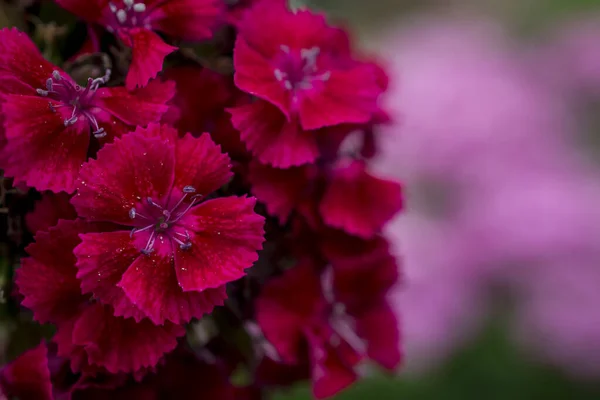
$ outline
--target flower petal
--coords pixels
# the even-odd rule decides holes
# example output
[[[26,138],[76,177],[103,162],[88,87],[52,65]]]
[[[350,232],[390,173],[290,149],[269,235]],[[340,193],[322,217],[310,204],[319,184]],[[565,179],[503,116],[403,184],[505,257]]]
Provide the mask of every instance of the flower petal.
[[[176,50],[177,48],[166,44],[157,34],[147,29],[134,28],[121,35],[121,39],[132,48],[132,60],[125,82],[126,89],[132,91],[137,87],[143,87],[162,70],[164,58],[169,54]]]
[[[210,38],[213,34],[213,29],[216,27],[217,19],[223,9],[221,0],[171,0],[162,3],[150,13],[149,18],[151,26],[156,30],[163,32],[175,38],[183,40],[197,41]]]
[[[328,79],[324,82],[322,90],[308,90],[303,92],[299,110],[300,121],[304,130],[313,130],[328,126],[333,126],[344,123],[367,123],[378,110],[378,98],[383,92],[372,67],[366,64],[361,64],[347,70],[332,70]]]
[[[85,293],[92,293],[95,299],[104,304],[111,305],[114,309],[114,315],[126,318],[133,318],[138,322],[146,316],[129,300],[122,289],[117,286],[128,267],[140,256],[140,252],[131,244],[130,232],[117,231],[116,232],[89,233],[81,235],[81,243],[74,249],[74,253],[77,258],[77,278],[81,280],[81,290]]]
[[[177,281],[172,259],[168,257],[160,257],[154,255],[137,258],[124,274],[118,286],[122,288],[131,301],[156,324],[161,324],[168,320],[178,324],[188,322],[193,318],[199,318],[203,315],[212,311],[215,306],[223,305],[227,294],[224,286],[199,292],[183,292]]]
[[[45,82],[51,75],[54,70],[62,71],[57,67],[45,60],[34,43],[25,33],[21,32],[14,28],[5,28],[0,30],[0,70],[3,80],[13,76],[18,81],[31,87],[30,95],[36,95],[35,88],[45,88]],[[16,93],[21,93],[24,91],[20,90]],[[6,85],[2,85],[4,90]],[[7,93],[11,93],[14,91],[8,91]]]
[[[311,352],[312,372],[312,386],[313,394],[316,399],[323,399],[335,395],[352,384],[358,379],[358,375],[355,371],[354,368],[361,359],[343,340],[336,348],[330,344],[321,342],[319,338],[312,335],[308,335],[308,341]]]
[[[148,138],[137,132],[126,135],[110,144],[105,145],[98,153],[96,160],[91,160],[82,167],[80,177],[77,186],[78,192],[71,200],[79,215],[92,220],[109,221],[129,226],[131,220],[128,213],[141,199],[149,197],[160,198],[168,194],[172,186],[174,171],[174,146],[166,140],[157,138]]]
[[[70,196],[63,192],[56,193],[48,192],[42,193],[42,198],[35,203],[34,210],[29,213],[25,216],[26,224],[29,231],[34,234],[40,230],[45,230],[57,224],[59,219],[72,220],[76,218],[77,214],[74,208],[70,203]]]
[[[257,101],[250,104],[229,109],[234,127],[239,130],[242,141],[246,144],[248,150],[256,156],[260,162],[279,168],[286,168],[312,162],[316,160],[319,155],[315,133],[302,130],[296,122],[288,122],[285,116],[274,106],[264,101]]]
[[[174,96],[175,91],[173,82],[161,82],[154,80],[149,82],[147,86],[130,91],[123,87],[118,87],[102,88],[98,90],[94,99],[95,106],[107,112],[119,120],[127,124],[132,126],[131,131],[136,126],[145,126],[153,122],[158,122],[163,114],[168,110],[167,102]]]
[[[37,347],[27,351],[12,362],[4,367],[0,372],[0,395],[3,398],[17,398],[20,400],[53,400],[52,386],[48,364],[47,349],[46,345],[42,343]]]
[[[251,191],[261,202],[265,204],[269,214],[279,218],[280,223],[284,224],[293,210],[307,193],[307,188],[310,187],[313,168],[309,166],[294,167],[287,169],[277,169],[254,162],[250,164],[248,179],[251,184]]]
[[[193,186],[197,193],[205,196],[211,193],[227,183],[232,177],[230,161],[228,155],[221,152],[221,148],[212,141],[209,134],[206,133],[197,138],[195,138],[188,134],[175,142],[175,173],[174,188],[181,190],[186,186]]]
[[[379,305],[374,307],[358,316],[355,316],[356,324],[356,334],[367,341],[367,351],[369,358],[381,365],[382,367],[392,371],[398,367],[402,359],[399,324],[398,319],[391,308],[386,302],[382,301]]]
[[[48,232],[39,231],[35,238],[36,242],[28,246],[26,250],[30,256],[22,260],[22,266],[16,272],[16,281],[20,294],[24,296],[22,304],[33,311],[35,319],[42,323],[52,322],[57,323],[72,318],[86,301],[86,297],[81,294],[80,284],[76,277],[75,258],[72,251],[80,241],[79,234],[90,228],[82,221],[66,221],[62,220],[54,227],[50,228]]]
[[[89,143],[89,125],[83,121],[79,121],[72,125],[65,127],[62,117],[57,113],[53,113],[49,108],[47,99],[40,97],[35,97],[16,95],[7,95],[2,105],[2,113],[4,117],[4,134],[6,143],[0,154],[0,167],[4,168],[6,176],[14,177],[39,190],[64,191],[70,193],[75,189],[75,182],[81,165],[86,159]]]
[[[217,288],[227,283],[238,279],[245,275],[245,270],[251,267],[258,258],[258,251],[262,249],[262,244],[264,240],[264,217],[254,213],[255,199],[242,197],[226,197],[206,201],[191,209],[188,215],[180,222],[194,232],[191,238],[192,246],[187,250],[176,249],[175,267],[179,284],[184,291],[200,291],[210,288]]]
[[[312,265],[303,263],[286,271],[282,276],[271,279],[264,287],[256,303],[256,319],[266,338],[274,346],[282,360],[288,363],[297,363],[303,341],[304,329],[323,301],[319,278]]]
[[[348,165],[337,167],[332,173],[331,180],[322,200],[319,210],[325,223],[329,226],[342,229],[351,234],[364,238],[369,238],[377,234],[394,215],[402,209],[403,203],[401,186],[396,182],[380,179],[369,174],[366,170],[365,164],[361,161],[355,161]]]
[[[132,319],[126,319],[114,316],[110,307],[97,304],[92,304],[84,311],[75,324],[72,336],[73,344],[84,347],[90,363],[103,367],[111,373],[126,372],[133,372],[143,368],[147,368],[156,366],[161,357],[175,348],[177,344],[177,338],[185,334],[185,329],[180,326],[168,323],[163,326],[157,326],[146,320],[137,323]]]

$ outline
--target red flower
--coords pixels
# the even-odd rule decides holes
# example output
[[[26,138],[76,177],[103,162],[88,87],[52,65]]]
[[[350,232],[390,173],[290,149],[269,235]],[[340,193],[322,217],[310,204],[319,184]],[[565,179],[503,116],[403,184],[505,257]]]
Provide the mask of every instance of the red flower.
[[[368,172],[365,163],[359,160],[350,162],[341,162],[331,169],[319,171],[316,166],[308,165],[287,169],[277,169],[255,163],[251,165],[249,179],[252,184],[252,191],[266,206],[269,213],[279,218],[281,222],[285,221],[295,209],[310,220],[314,220],[312,213],[316,212],[324,224],[331,227],[342,229],[351,234],[364,238],[370,238],[377,234],[394,215],[401,210],[403,203],[401,186],[396,182],[386,180],[375,177]]]
[[[310,261],[301,264],[287,271],[283,275],[268,282],[257,302],[257,319],[267,339],[273,344],[283,362],[289,364],[300,364],[304,361],[303,349],[307,349],[313,384],[314,395],[318,398],[330,397],[357,380],[355,368],[366,356],[392,370],[400,362],[398,329],[395,315],[384,300],[389,286],[388,282],[381,286],[371,285],[364,287],[354,284],[367,277],[367,282],[378,282],[378,278],[371,278],[370,274],[378,277],[382,274],[378,269],[397,269],[395,263],[362,264],[360,268],[330,269],[321,274]]]
[[[340,29],[328,26],[324,16],[305,10],[290,11],[283,2],[267,2],[259,3],[247,12],[239,26],[239,32],[234,49],[235,83],[241,89],[273,104],[283,113],[288,121],[298,120],[302,130],[311,130],[346,123],[364,123],[370,120],[377,107],[377,101],[382,91],[379,73],[372,64],[358,61],[351,56],[347,34]]]
[[[79,235],[98,228],[80,220],[70,221],[63,221],[46,232],[40,232],[35,236],[36,242],[26,249],[30,257],[22,260],[22,266],[17,272],[16,282],[20,292],[24,298],[22,304],[32,310],[37,321],[57,323],[58,331],[53,340],[58,344],[58,354],[71,359],[71,368],[76,372],[88,370],[95,371],[99,368],[111,373],[132,372],[155,366],[163,354],[174,349],[177,343],[176,338],[183,335],[185,331],[182,327],[169,323],[159,326],[154,325],[147,319],[137,323],[133,320],[114,316],[112,308],[91,301],[90,297],[81,293],[73,249],[81,242]]]
[[[144,126],[151,122],[158,121],[167,108],[165,104],[173,95],[173,87],[169,84],[154,83],[143,89],[129,94],[123,87],[100,88],[108,79],[108,75],[95,79],[89,78],[86,88],[80,87],[64,72],[44,59],[30,39],[24,34],[14,29],[2,29],[0,33],[0,103],[3,118],[4,130],[1,136],[0,167],[4,169],[5,175],[13,177],[39,190],[63,191],[72,192],[81,164],[86,160],[90,141],[89,131],[102,140],[110,140],[138,125]]]
[[[128,307],[131,302],[157,325],[169,320],[180,324],[211,311],[215,305],[221,305],[226,297],[225,284],[241,277],[258,258],[257,251],[262,247],[264,218],[254,213],[255,198],[229,197],[200,201],[228,182],[231,177],[229,159],[211,140],[207,133],[195,138],[189,134],[178,140],[176,129],[153,124],[146,129],[140,129],[106,146],[98,152],[97,160],[91,160],[82,168],[78,191],[71,201],[80,215],[94,221],[107,221],[130,227],[125,231],[82,234],[82,242],[75,250],[83,291],[92,293],[100,301],[115,306],[116,315],[133,316]],[[121,289],[127,297],[120,296]]]
[[[29,231],[34,234],[40,230],[45,230],[57,224],[60,219],[71,220],[78,218],[74,208],[70,203],[70,196],[63,192],[58,193],[44,192],[40,200],[36,201],[34,210],[29,213],[25,216],[26,224]]]
[[[155,77],[162,68],[164,57],[177,49],[165,43],[154,31],[158,31],[176,39],[196,41],[207,39],[211,37],[214,26],[221,11],[221,0],[113,0],[54,0],[60,5],[69,11],[88,22],[103,26],[110,32],[114,33],[126,45],[132,48],[132,62],[126,80],[126,88],[131,90],[138,86],[145,86],[151,78]]]
[[[48,369],[47,348],[45,344],[40,344],[39,346],[24,353],[11,363],[0,370],[0,399],[10,399],[17,398],[20,400],[52,400],[53,398],[49,367]]]

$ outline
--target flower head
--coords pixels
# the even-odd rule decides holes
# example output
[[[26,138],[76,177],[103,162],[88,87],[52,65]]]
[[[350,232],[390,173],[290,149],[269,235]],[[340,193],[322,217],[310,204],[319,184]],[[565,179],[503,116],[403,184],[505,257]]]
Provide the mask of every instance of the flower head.
[[[155,77],[162,68],[164,57],[178,48],[165,43],[154,31],[158,31],[179,40],[192,40],[196,41],[210,38],[221,8],[220,0],[58,0],[54,0],[60,5],[69,11],[90,23],[100,25],[117,36],[128,46],[133,49],[132,63],[126,79],[126,85],[129,90],[146,85],[151,78]]]
[[[2,29],[0,33],[0,70],[3,76],[0,86],[0,105],[2,110],[4,127],[3,138],[4,144],[0,154],[0,167],[4,168],[5,174],[40,190],[72,192],[81,165],[87,158],[91,132],[100,141],[111,140],[138,125],[144,126],[151,122],[158,121],[167,108],[165,104],[173,95],[172,85],[155,82],[143,89],[130,93],[119,87],[109,88],[101,87],[108,81],[109,74],[99,78],[89,78],[86,87],[79,86],[64,72],[44,59],[30,39],[24,34],[14,29]]]
[[[79,235],[100,228],[80,220],[72,221],[62,221],[46,232],[39,232],[36,236],[36,242],[27,248],[30,257],[23,260],[23,265],[18,271],[16,280],[20,293],[24,298],[22,304],[33,311],[35,319],[40,322],[50,322],[57,325],[57,332],[53,340],[58,344],[58,355],[70,358],[72,370],[77,372],[105,370],[111,373],[132,372],[155,366],[163,354],[175,348],[176,338],[186,333],[182,327],[168,323],[158,327],[146,319],[138,323],[133,319],[115,317],[112,307],[94,302],[90,296],[81,293],[81,282],[77,277],[76,259],[72,251],[81,241]]]
[[[127,227],[126,231],[107,232],[82,235],[82,243],[75,250],[83,289],[93,293],[99,300],[113,305],[118,315],[130,315],[124,304],[131,302],[155,323],[163,323],[166,319],[180,324],[210,311],[222,303],[226,295],[224,285],[241,277],[258,257],[257,252],[262,247],[264,218],[254,213],[255,199],[243,197],[206,198],[229,181],[231,175],[229,160],[206,134],[194,139],[190,134],[177,140],[177,130],[166,126],[152,125],[145,129],[140,129],[105,147],[98,153],[98,158],[85,165],[82,170],[77,192],[72,201],[79,215],[95,221],[108,221]],[[122,289],[128,301],[113,293]]]

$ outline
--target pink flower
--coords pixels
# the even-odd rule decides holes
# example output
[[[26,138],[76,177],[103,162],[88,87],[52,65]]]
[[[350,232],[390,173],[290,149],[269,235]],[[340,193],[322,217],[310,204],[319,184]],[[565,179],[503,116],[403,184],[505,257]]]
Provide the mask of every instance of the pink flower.
[[[131,312],[131,303],[157,325],[167,320],[184,323],[211,311],[215,305],[221,305],[226,297],[225,284],[241,278],[258,257],[257,252],[262,247],[264,218],[254,213],[255,198],[231,197],[202,200],[228,182],[231,177],[229,159],[206,133],[196,139],[189,135],[177,140],[177,130],[153,124],[146,129],[139,129],[99,151],[97,160],[92,160],[82,167],[77,193],[72,200],[78,214],[93,221],[109,221],[129,228],[112,232],[82,234],[82,242],[76,249],[78,276],[82,281],[82,290],[93,293],[99,301],[114,306],[116,315],[140,317]]]
[[[362,124],[370,121],[378,109],[378,99],[384,89],[378,67],[373,64],[357,60],[351,53],[348,37],[343,30],[328,26],[324,16],[305,10],[290,11],[283,2],[264,1],[248,10],[239,26],[239,32],[234,49],[235,81],[238,88],[262,100],[230,110],[234,126],[240,131],[248,149],[264,163],[283,168],[313,162],[319,155],[316,138],[323,133],[315,132],[321,128],[344,124]]]
[[[332,268],[320,273],[313,263],[306,260],[267,283],[257,302],[257,320],[265,336],[273,344],[283,364],[304,364],[307,348],[315,398],[323,398],[331,396],[353,383],[358,377],[356,368],[362,360],[369,358],[390,370],[396,369],[400,361],[398,325],[396,318],[385,297],[389,288],[396,282],[398,269],[393,258],[389,255],[386,242],[376,238],[373,243],[365,245],[358,239],[349,239],[329,248],[329,253],[335,260]],[[349,245],[355,245],[354,249],[348,253]],[[360,253],[365,251],[369,251],[368,255]]]
[[[132,372],[155,366],[163,354],[174,349],[177,343],[176,338],[183,335],[186,331],[181,327],[170,322],[158,327],[146,319],[137,323],[133,320],[114,316],[113,308],[91,301],[90,296],[82,295],[80,287],[82,283],[76,276],[77,272],[73,250],[81,241],[78,235],[98,228],[78,220],[76,221],[60,221],[57,226],[36,235],[36,243],[29,245],[27,251],[30,256],[22,261],[22,267],[18,270],[16,281],[20,292],[24,298],[22,304],[32,310],[37,321],[55,323],[58,329],[54,339],[58,346],[58,354],[71,359],[71,367],[74,372],[105,370],[111,373]]]
[[[39,346],[24,353],[11,363],[0,369],[0,399],[8,399],[17,398],[21,400],[53,400],[52,387],[50,379],[50,372],[48,368],[47,349],[46,344],[40,344]]]
[[[5,174],[40,190],[72,192],[82,163],[86,160],[90,143],[90,131],[99,141],[111,140],[139,125],[144,126],[151,122],[158,121],[168,107],[164,104],[173,94],[171,85],[153,82],[148,87],[129,93],[122,87],[100,88],[108,81],[109,75],[95,79],[89,78],[86,88],[80,87],[64,72],[44,59],[30,39],[24,34],[14,29],[2,29],[0,33],[0,70],[2,77],[0,84],[0,98],[4,127],[1,140],[4,144],[0,152],[0,165],[4,170]]]
[[[128,90],[145,86],[151,78],[155,77],[162,68],[164,58],[178,48],[166,44],[154,31],[160,32],[179,40],[199,41],[210,38],[221,10],[221,0],[117,0],[113,1],[107,0],[54,0],[61,6],[87,22],[100,25],[116,35],[126,45],[132,48],[132,62],[126,80],[126,86]]]

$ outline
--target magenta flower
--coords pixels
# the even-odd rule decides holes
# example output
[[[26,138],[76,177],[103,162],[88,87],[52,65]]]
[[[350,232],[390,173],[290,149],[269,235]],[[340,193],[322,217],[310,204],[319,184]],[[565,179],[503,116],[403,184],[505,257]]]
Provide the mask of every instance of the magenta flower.
[[[81,221],[63,221],[46,232],[39,232],[36,236],[36,243],[29,245],[27,250],[30,257],[23,260],[16,278],[19,291],[24,298],[22,304],[32,310],[37,321],[44,323],[50,322],[57,325],[58,331],[53,340],[58,344],[58,354],[71,359],[71,368],[77,372],[102,368],[112,373],[137,371],[141,369],[155,366],[162,355],[174,349],[177,343],[176,338],[183,335],[186,331],[180,326],[168,323],[158,327],[146,319],[137,323],[134,319],[127,319],[114,316],[112,308],[95,302],[87,295],[82,295],[80,287],[82,283],[76,276],[77,272],[73,250],[81,241],[78,235],[99,228]]]
[[[328,249],[334,261],[333,268],[320,273],[311,262],[303,262],[267,284],[257,302],[257,320],[265,336],[273,345],[283,363],[293,365],[305,363],[303,348],[308,347],[308,358],[313,384],[313,392],[316,398],[329,397],[353,383],[358,377],[355,369],[362,360],[369,358],[390,370],[395,369],[400,362],[398,323],[395,315],[385,299],[388,290],[397,281],[398,267],[387,249],[387,243],[379,238],[366,243],[354,238],[349,238]]]
[[[21,400],[51,400],[54,398],[52,392],[52,386],[50,378],[50,372],[48,367],[47,348],[45,344],[40,344],[39,346],[24,353],[11,363],[0,369],[0,399],[8,399],[17,398]]]
[[[139,125],[144,126],[151,122],[158,121],[167,108],[165,104],[173,95],[173,85],[154,82],[145,88],[129,94],[123,87],[100,88],[107,81],[110,75],[95,79],[89,78],[86,87],[80,87],[64,72],[44,59],[32,41],[24,34],[14,29],[2,29],[0,33],[0,98],[4,127],[1,140],[4,144],[0,152],[0,167],[4,169],[5,174],[40,190],[72,192],[82,163],[86,160],[90,143],[90,132],[101,141],[111,140]]]
[[[252,184],[252,191],[266,206],[269,213],[278,217],[283,223],[295,209],[305,215],[314,210],[326,226],[342,229],[351,234],[367,239],[377,234],[391,218],[403,208],[402,188],[399,183],[379,178],[370,173],[364,161],[351,161],[345,160],[326,171],[320,171],[314,166],[310,165],[286,169],[278,169],[254,163],[250,168],[249,179]]]
[[[97,160],[91,160],[82,169],[77,193],[72,200],[79,215],[94,221],[109,221],[129,228],[112,232],[82,234],[82,242],[75,250],[83,291],[92,293],[99,301],[113,305],[116,315],[140,317],[131,311],[131,303],[155,323],[160,324],[168,320],[181,324],[211,311],[215,305],[221,305],[226,297],[225,284],[244,276],[244,271],[256,261],[263,242],[263,218],[254,212],[255,198],[229,197],[205,200],[207,196],[228,182],[231,176],[229,159],[206,134],[194,139],[190,134],[177,140],[177,130],[153,124],[146,129],[139,129],[99,151]]]
[[[178,48],[166,44],[155,31],[161,32],[175,39],[197,41],[210,38],[218,17],[221,11],[221,1],[217,0],[61,0],[54,0],[62,7],[89,23],[101,25],[114,34],[126,45],[132,48],[132,62],[126,80],[126,86],[128,90],[144,86],[161,71],[164,57]]]
[[[377,101],[383,90],[378,68],[372,64],[356,60],[351,53],[347,34],[340,29],[328,26],[324,16],[305,10],[290,11],[283,2],[267,2],[260,2],[248,10],[239,26],[239,32],[234,49],[235,81],[238,88],[263,100],[231,110],[234,126],[241,131],[242,137],[248,148],[261,162],[284,168],[314,161],[319,156],[314,130],[346,123],[367,123],[378,109]]]

